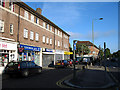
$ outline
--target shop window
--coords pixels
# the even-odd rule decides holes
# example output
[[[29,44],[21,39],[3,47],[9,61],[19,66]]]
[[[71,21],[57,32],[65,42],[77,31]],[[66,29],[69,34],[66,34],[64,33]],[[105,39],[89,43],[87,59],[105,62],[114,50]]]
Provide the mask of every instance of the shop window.
[[[14,11],[14,5],[12,1],[10,0],[9,4],[9,8],[13,13]]]
[[[24,38],[28,38],[28,30],[26,29],[24,29]]]
[[[38,41],[39,41],[39,34],[37,32],[36,34],[35,38],[36,36],[35,40]]]
[[[43,43],[45,43],[45,36],[43,36]]]
[[[4,32],[4,21],[0,20],[0,32]]]
[[[34,40],[34,32],[32,31],[30,31],[30,39],[33,40]]]
[[[13,34],[13,24],[10,24],[10,34]]]

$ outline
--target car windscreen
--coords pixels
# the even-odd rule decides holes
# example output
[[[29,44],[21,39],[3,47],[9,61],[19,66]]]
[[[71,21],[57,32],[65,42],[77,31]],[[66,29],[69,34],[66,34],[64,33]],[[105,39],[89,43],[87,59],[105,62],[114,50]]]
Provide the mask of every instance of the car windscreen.
[[[10,67],[16,65],[18,65],[18,62],[9,62],[7,66]]]

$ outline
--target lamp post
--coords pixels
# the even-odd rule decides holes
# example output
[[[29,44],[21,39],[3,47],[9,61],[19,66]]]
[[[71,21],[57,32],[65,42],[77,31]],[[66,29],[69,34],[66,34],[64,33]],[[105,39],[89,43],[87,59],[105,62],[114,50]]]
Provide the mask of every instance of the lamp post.
[[[94,20],[103,20],[103,18],[98,18],[100,19],[93,19],[92,22],[92,36],[93,48],[93,62],[94,60]]]
[[[73,79],[74,81],[76,76],[75,65],[75,52],[76,48],[75,43],[77,40],[73,40],[73,63],[74,67],[73,74]]]

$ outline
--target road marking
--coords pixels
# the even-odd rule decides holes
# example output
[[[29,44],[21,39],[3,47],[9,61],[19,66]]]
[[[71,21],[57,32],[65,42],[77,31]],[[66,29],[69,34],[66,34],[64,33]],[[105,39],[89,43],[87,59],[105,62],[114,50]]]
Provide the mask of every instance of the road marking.
[[[106,68],[108,72],[109,72],[111,76],[115,81],[117,84],[119,82],[113,75],[108,68],[109,67]]]
[[[62,84],[62,82],[70,77],[72,77],[74,75],[72,74],[69,75],[60,80],[56,82],[57,86],[61,87],[62,88],[70,88],[75,89],[72,87],[70,87]],[[81,71],[82,70],[78,70],[77,72],[76,70],[76,73]]]

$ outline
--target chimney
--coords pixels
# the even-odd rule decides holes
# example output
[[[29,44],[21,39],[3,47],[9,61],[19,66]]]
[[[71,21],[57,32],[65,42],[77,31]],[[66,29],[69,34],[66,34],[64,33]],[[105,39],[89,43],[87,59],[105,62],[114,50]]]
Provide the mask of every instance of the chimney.
[[[37,8],[36,11],[37,13],[41,14],[42,13],[42,9],[41,8]]]

